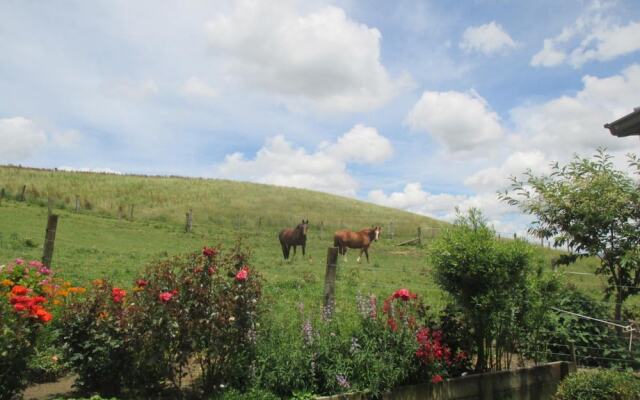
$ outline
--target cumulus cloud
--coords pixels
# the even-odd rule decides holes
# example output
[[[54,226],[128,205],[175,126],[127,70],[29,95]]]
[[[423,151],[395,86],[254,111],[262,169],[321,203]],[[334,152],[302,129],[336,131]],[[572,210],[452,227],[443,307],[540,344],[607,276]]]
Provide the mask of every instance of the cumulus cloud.
[[[213,98],[218,96],[218,92],[212,87],[208,84],[202,80],[196,77],[191,77],[183,84],[182,89],[183,94],[194,97],[209,98]]]
[[[371,110],[386,103],[408,82],[406,78],[392,79],[380,60],[381,31],[350,19],[340,7],[326,6],[307,14],[298,13],[293,2],[240,1],[231,13],[217,15],[206,24],[209,43],[211,47],[224,56],[223,62],[228,75],[250,86],[256,86],[294,104],[305,103],[318,110],[350,112]]]
[[[499,166],[494,166],[480,170],[465,179],[464,184],[478,192],[485,192],[501,190],[509,185],[509,177],[514,176],[518,176],[527,170],[531,170],[535,174],[550,173],[550,162],[542,151],[537,151],[517,151],[509,155],[505,161]]]
[[[498,220],[503,216],[515,211],[499,200],[496,193],[483,193],[476,195],[465,195],[444,193],[436,194],[423,190],[420,183],[414,182],[407,184],[401,192],[393,192],[387,195],[381,190],[371,190],[368,195],[368,200],[376,204],[397,208],[437,218],[452,221],[456,215],[456,208],[463,212],[471,208],[479,208],[490,220]]]
[[[494,142],[503,137],[504,133],[500,122],[500,118],[490,107],[483,97],[474,91],[464,92],[449,91],[445,92],[434,92],[426,91],[408,114],[406,122],[412,130],[427,132],[437,139],[451,152],[468,152]]]
[[[468,52],[473,51],[489,55],[505,51],[516,47],[516,44],[510,36],[502,27],[494,21],[475,27],[468,27],[463,34],[462,40],[459,44],[460,48]]]
[[[47,143],[47,136],[44,131],[37,126],[34,122],[29,119],[20,116],[8,118],[0,118],[0,143],[3,143],[0,147],[0,163],[18,162],[28,158],[44,147]]]
[[[603,125],[631,112],[633,106],[637,105],[640,88],[640,64],[634,64],[617,75],[600,78],[588,75],[583,77],[583,89],[573,96],[563,96],[541,103],[514,108],[511,112],[511,117],[516,133],[512,138],[512,146],[517,149],[538,149],[554,159],[567,156],[575,152],[590,152],[599,147],[606,147],[611,150],[619,150],[628,149],[630,145],[637,147],[637,141],[629,141],[634,138],[620,139],[608,134]]]
[[[607,61],[640,50],[640,22],[632,21],[625,25],[613,22],[607,14],[610,4],[594,1],[572,25],[564,27],[562,31],[555,37],[545,39],[542,49],[531,58],[531,66],[553,67],[567,62],[575,68],[579,68],[584,64],[591,61]]]
[[[357,125],[332,143],[323,142],[315,152],[309,152],[301,146],[297,148],[280,135],[268,139],[263,147],[258,151],[253,159],[246,159],[242,153],[234,153],[226,156],[224,162],[215,168],[214,176],[218,177],[244,180],[262,183],[316,190],[354,197],[358,184],[349,173],[347,167],[348,163],[364,163],[373,164],[382,162],[390,157],[392,153],[391,143],[373,128]]]

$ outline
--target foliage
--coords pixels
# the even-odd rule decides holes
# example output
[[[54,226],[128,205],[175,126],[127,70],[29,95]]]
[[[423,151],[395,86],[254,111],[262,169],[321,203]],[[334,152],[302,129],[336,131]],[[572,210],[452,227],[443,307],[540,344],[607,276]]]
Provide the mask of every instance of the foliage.
[[[520,328],[524,324],[525,312],[524,306],[528,295],[527,280],[531,272],[532,252],[529,245],[521,241],[500,241],[478,210],[471,209],[466,215],[459,215],[453,226],[437,239],[431,249],[431,258],[435,268],[436,282],[453,297],[456,303],[464,312],[464,318],[473,338],[477,357],[475,369],[480,372],[491,368],[502,369],[504,356],[514,354]]]
[[[553,320],[541,325],[540,329],[544,342],[548,344],[546,352],[551,353],[551,359],[563,358],[571,361],[571,350],[573,346],[579,364],[587,366],[616,367],[626,367],[633,366],[633,358],[628,351],[628,341],[618,335],[609,325],[564,313],[557,313]],[[604,320],[607,319],[608,309],[605,305],[595,300],[571,285],[565,285],[562,289],[562,296],[558,298],[555,306],[559,309]]]
[[[25,379],[29,372],[29,366],[36,349],[36,344],[46,326],[53,320],[52,307],[56,307],[57,293],[53,288],[57,285],[52,271],[38,261],[25,262],[22,258],[0,267],[0,345],[0,393],[9,398],[23,389],[25,385]]]
[[[600,265],[596,273],[605,275],[608,279],[607,295],[615,294],[616,307],[614,319],[621,320],[621,305],[628,297],[640,292],[640,256],[638,249],[640,242],[640,188],[629,176],[615,168],[610,155],[600,148],[593,159],[576,157],[566,166],[554,165],[550,175],[534,176],[529,170],[524,181],[512,178],[512,194],[504,193],[501,197],[510,204],[517,206],[526,213],[533,215],[536,219],[530,231],[539,237],[554,238],[555,246],[567,246],[572,253],[560,261],[570,263],[581,257],[591,256],[600,258]],[[637,159],[630,157],[630,163],[637,165]]]
[[[380,308],[375,296],[357,298],[359,317],[354,326],[337,317],[329,319],[325,316],[314,322],[301,311],[297,322],[298,330],[268,327],[259,334],[258,358],[256,373],[256,384],[282,396],[289,396],[293,393],[307,393],[330,394],[361,390],[367,390],[374,396],[401,384],[432,381],[438,382],[447,377],[454,376],[467,370],[469,361],[465,353],[449,345],[437,323],[428,316],[427,309],[415,294],[405,289],[399,289],[386,299]]]
[[[87,300],[73,303],[65,312],[62,339],[67,355],[79,377],[76,384],[84,391],[95,391],[103,395],[117,395],[124,391],[133,395],[155,393],[164,389],[163,383],[170,382],[175,390],[180,390],[188,369],[195,368],[200,378],[196,385],[209,394],[225,386],[243,387],[246,383],[250,365],[254,356],[255,326],[261,289],[259,276],[247,266],[247,254],[238,246],[226,254],[219,254],[217,249],[205,248],[203,252],[161,261],[151,265],[131,290],[116,287],[104,280],[97,280]]]
[[[595,370],[581,370],[574,374],[568,376],[562,381],[554,398],[556,400],[600,400],[604,399],[627,400],[634,400],[640,398],[640,378],[632,373],[609,370],[593,369]]]

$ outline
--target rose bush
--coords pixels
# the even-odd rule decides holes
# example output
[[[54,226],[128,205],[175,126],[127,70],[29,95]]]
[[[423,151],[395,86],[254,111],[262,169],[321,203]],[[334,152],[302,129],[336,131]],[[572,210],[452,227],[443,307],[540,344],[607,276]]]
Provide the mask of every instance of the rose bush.
[[[38,261],[27,262],[19,258],[12,262],[0,267],[0,392],[10,398],[21,391],[25,385],[25,377],[33,374],[32,358],[36,352],[40,339],[46,331],[46,326],[51,324],[57,306],[62,304],[64,297],[60,295],[59,290],[61,283],[51,270]]]
[[[115,287],[105,280],[98,280],[86,301],[73,302],[63,316],[63,341],[67,355],[74,363],[74,368],[79,377],[77,383],[80,389],[107,395],[129,394],[136,396],[148,395],[167,389],[182,390],[184,378],[190,374],[196,388],[208,394],[230,386],[242,389],[246,384],[254,354],[255,335],[261,291],[261,278],[247,263],[248,253],[238,245],[226,254],[215,248],[206,247],[200,252],[156,262],[148,267],[143,276],[136,280],[132,288]]]

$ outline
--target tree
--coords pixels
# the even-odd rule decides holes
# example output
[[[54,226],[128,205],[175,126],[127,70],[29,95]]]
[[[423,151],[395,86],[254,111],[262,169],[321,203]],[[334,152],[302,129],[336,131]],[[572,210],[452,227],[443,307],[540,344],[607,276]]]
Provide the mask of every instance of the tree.
[[[615,320],[621,320],[622,303],[630,296],[640,291],[640,255],[638,249],[640,242],[640,188],[627,174],[615,169],[610,155],[603,149],[599,149],[593,159],[583,158],[577,156],[565,166],[553,165],[551,175],[534,176],[530,170],[525,173],[526,179],[522,180],[512,177],[512,191],[501,194],[502,199],[536,218],[528,231],[540,237],[553,238],[555,246],[568,246],[569,254],[560,258],[560,264],[569,264],[582,257],[598,257],[600,264],[595,273],[605,275],[609,285],[606,291],[607,298],[615,294]],[[630,163],[640,175],[640,163],[636,157],[629,155]]]
[[[464,318],[474,342],[476,354],[476,371],[502,368],[502,362],[515,352],[520,331],[525,319],[527,291],[527,279],[531,272],[532,251],[529,245],[521,240],[507,241],[498,239],[478,210],[472,209],[465,215],[459,215],[453,226],[443,232],[433,245],[430,254],[435,270],[435,276],[437,284],[451,295],[464,314]]]

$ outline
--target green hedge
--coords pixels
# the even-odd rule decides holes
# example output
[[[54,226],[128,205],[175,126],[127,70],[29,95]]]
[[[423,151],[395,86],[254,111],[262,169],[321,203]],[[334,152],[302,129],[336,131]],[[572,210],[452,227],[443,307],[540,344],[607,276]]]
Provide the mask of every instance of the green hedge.
[[[594,369],[592,370],[582,370],[567,377],[560,385],[558,391],[555,396],[555,400],[635,400],[640,399],[640,377],[628,372],[623,372],[612,370]]]

